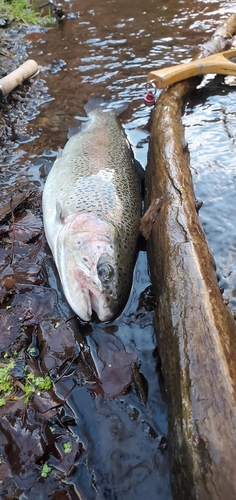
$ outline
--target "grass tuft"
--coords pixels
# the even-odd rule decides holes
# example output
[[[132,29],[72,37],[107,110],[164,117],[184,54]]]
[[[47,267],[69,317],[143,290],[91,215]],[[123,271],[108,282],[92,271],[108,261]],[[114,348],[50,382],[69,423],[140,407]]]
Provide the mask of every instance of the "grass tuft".
[[[50,7],[48,10],[48,16],[41,16],[39,12],[34,12],[33,7],[34,7],[33,3],[26,0],[0,0],[0,17],[3,17],[7,24],[14,21],[19,24],[23,24],[27,25],[32,24],[44,25],[55,21],[51,14]]]

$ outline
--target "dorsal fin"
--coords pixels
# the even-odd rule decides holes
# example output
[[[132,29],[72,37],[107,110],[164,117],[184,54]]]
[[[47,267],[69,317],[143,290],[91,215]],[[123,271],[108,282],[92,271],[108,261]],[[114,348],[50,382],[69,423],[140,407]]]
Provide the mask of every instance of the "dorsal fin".
[[[74,126],[69,127],[68,133],[67,135],[67,139],[69,139],[80,132],[82,128],[82,127],[81,123],[80,125]]]
[[[105,98],[101,97],[91,97],[85,106],[85,110],[88,116],[90,116],[88,115],[96,110],[96,109],[101,108],[106,112],[114,112],[116,116],[118,116],[122,114],[128,107],[128,103],[126,102],[121,103],[113,101],[106,101]]]

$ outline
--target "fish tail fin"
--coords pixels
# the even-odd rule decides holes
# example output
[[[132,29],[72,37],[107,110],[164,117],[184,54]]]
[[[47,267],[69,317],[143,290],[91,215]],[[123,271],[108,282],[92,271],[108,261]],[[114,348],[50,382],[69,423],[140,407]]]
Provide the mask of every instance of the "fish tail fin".
[[[103,108],[105,112],[108,111],[113,111],[116,115],[117,116],[121,115],[128,107],[128,102],[120,103],[105,101],[107,100],[103,97],[91,97],[85,106],[85,110],[87,114],[88,115],[94,111],[98,108]]]
[[[106,107],[107,104],[106,100],[102,97],[90,97],[88,101],[84,107],[85,110],[87,115],[88,115],[94,111],[98,108],[102,107]]]

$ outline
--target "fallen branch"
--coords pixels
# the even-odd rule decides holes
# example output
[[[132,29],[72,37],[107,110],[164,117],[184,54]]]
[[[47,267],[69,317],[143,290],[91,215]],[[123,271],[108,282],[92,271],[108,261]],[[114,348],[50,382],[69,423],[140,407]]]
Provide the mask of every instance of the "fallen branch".
[[[5,203],[0,209],[0,223],[2,223],[6,217],[12,214],[12,211],[16,211],[15,210],[20,208],[21,205],[25,204],[25,203],[32,195],[35,192],[34,189],[29,189],[25,192],[21,193],[15,197],[9,202]]]
[[[217,282],[214,260],[210,252],[197,215],[192,181],[189,165],[189,155],[185,143],[181,115],[189,91],[199,83],[199,77],[179,83],[162,92],[157,102],[152,122],[148,163],[146,172],[147,204],[157,198],[166,197],[170,200],[162,206],[157,220],[154,224],[148,246],[148,257],[157,303],[154,318],[154,322],[162,364],[162,369],[168,405],[169,435],[168,444],[170,460],[173,497],[177,500],[236,500],[236,478],[235,474],[236,452],[236,329],[233,317],[225,305]],[[219,36],[227,49],[227,40],[236,30],[236,16],[231,16],[230,20],[215,33],[211,41],[214,48],[214,38],[219,44]]]
[[[14,257],[14,250],[15,234],[15,219],[14,212],[12,204],[12,199],[10,202],[11,213],[12,221],[13,234],[12,243],[11,255],[10,259],[10,263],[12,264]]]

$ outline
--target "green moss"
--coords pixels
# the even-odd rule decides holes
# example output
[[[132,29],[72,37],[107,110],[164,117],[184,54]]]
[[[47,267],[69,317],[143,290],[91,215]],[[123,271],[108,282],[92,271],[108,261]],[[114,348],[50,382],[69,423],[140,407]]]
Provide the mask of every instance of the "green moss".
[[[12,382],[11,381],[11,377],[9,373],[15,365],[15,361],[11,360],[10,362],[5,365],[3,362],[0,367],[0,406],[4,406],[6,398],[10,395],[13,390]]]
[[[41,473],[41,477],[46,478],[51,471],[51,467],[50,467],[45,463],[42,468]]]
[[[39,12],[34,12],[32,3],[26,0],[0,0],[0,16],[4,18],[8,23],[14,21],[20,24],[37,24],[41,25],[54,22],[49,9],[48,16],[41,16]]]
[[[8,362],[0,363],[0,406],[3,406],[8,400],[13,399],[17,399],[16,391],[16,384],[10,372],[14,368],[16,361],[15,359],[12,359]],[[37,390],[48,391],[52,387],[52,383],[49,376],[36,376],[31,372],[29,373],[25,373],[24,378],[22,378],[20,388],[24,391],[25,395],[24,401],[27,403],[29,402],[30,398]],[[25,368],[28,369],[27,365]],[[18,386],[17,390],[19,390]]]
[[[36,348],[34,347],[30,347],[32,348],[28,349],[29,354],[34,355],[36,352]]]
[[[64,452],[66,453],[70,453],[72,450],[72,445],[70,441],[68,442],[63,444]]]
[[[48,375],[46,377],[42,377],[42,376],[37,377],[32,373],[30,373],[26,375],[25,384],[24,389],[25,387],[25,397],[24,399],[25,403],[28,403],[31,396],[38,389],[44,390],[48,390],[52,387],[52,383]]]

